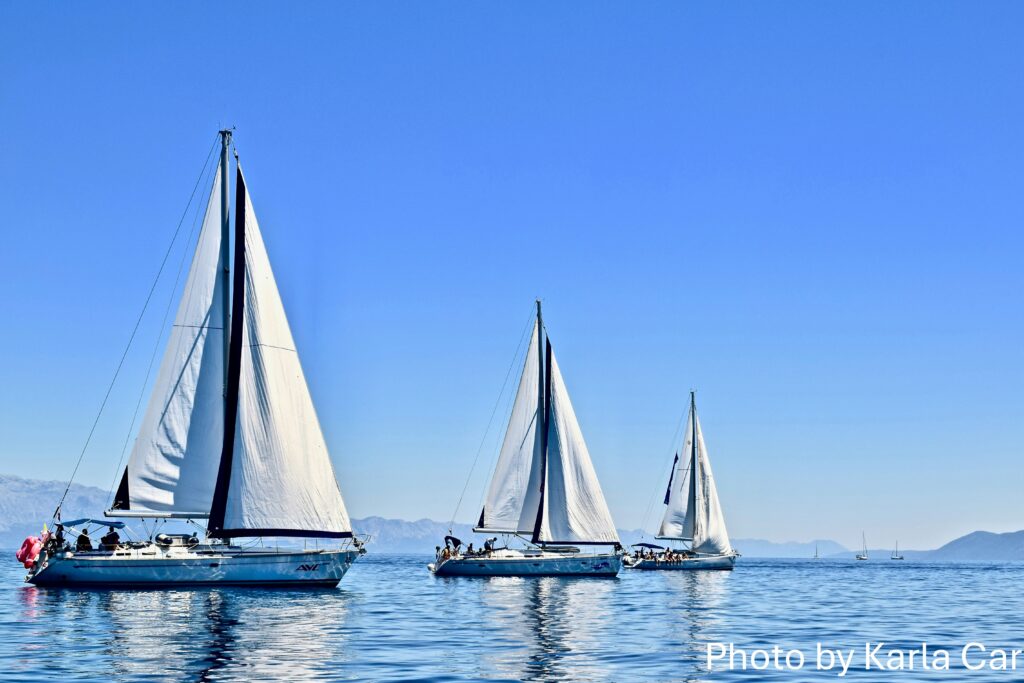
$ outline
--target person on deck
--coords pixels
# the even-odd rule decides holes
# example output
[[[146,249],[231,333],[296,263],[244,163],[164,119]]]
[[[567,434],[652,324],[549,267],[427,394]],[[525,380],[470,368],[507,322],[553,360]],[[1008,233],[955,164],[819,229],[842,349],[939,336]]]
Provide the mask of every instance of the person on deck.
[[[93,550],[91,540],[88,533],[88,529],[83,529],[76,541],[76,551],[81,552]]]
[[[120,539],[118,534],[113,526],[110,526],[107,534],[100,538],[100,550],[115,550],[118,546],[120,542]]]

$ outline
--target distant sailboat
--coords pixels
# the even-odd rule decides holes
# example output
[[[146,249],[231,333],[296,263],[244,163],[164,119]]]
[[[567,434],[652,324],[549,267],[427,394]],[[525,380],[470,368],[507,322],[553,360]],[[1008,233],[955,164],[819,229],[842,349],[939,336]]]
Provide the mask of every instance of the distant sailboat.
[[[868,552],[866,542],[866,538],[863,531],[862,534],[862,552],[856,555],[856,560],[864,561],[868,560]]]
[[[898,543],[897,539],[895,546],[895,548],[891,556],[890,560],[904,560],[904,556],[899,552]]]
[[[198,525],[205,520],[206,537],[162,533],[143,541],[115,542],[113,531],[97,551],[86,541],[72,549],[63,536],[100,525],[123,529],[125,523],[88,519],[61,522],[59,505],[54,517],[58,525],[30,569],[26,581],[38,585],[80,586],[235,585],[336,585],[362,551],[352,530],[299,359],[240,165],[235,180],[234,255],[231,259],[228,174],[231,131],[221,131],[221,156],[183,294],[145,416],[107,517],[156,520],[185,519]],[[233,538],[291,537],[339,540],[335,547],[289,550],[233,543]]]
[[[733,569],[738,555],[730,543],[695,404],[695,395],[692,390],[684,450],[688,457],[682,460],[676,454],[664,501],[666,508],[656,539],[669,541],[688,542],[690,547],[678,551],[646,544],[647,550],[638,550],[634,556],[630,556],[627,564],[630,568],[648,570],[666,570]]]
[[[813,558],[813,559],[817,560],[820,559],[818,545],[816,542],[815,547],[815,552]]]
[[[621,546],[562,377],[545,331],[538,299],[537,315],[520,381],[498,460],[475,531],[529,539],[527,548],[494,547],[497,537],[488,540],[480,552],[469,552],[456,537],[446,536],[445,545],[428,568],[438,576],[513,576],[564,575],[615,576],[621,568]],[[582,552],[578,545],[614,546],[613,552]]]

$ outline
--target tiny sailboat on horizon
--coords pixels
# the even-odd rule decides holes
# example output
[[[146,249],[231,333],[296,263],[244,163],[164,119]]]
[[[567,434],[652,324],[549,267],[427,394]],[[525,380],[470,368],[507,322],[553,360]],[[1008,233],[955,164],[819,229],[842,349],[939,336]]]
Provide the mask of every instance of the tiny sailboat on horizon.
[[[474,552],[449,534],[429,568],[436,576],[615,576],[621,568],[622,553],[617,532],[599,482],[543,322],[538,299],[536,318],[505,436],[474,533],[498,534],[485,542],[483,549]],[[612,551],[584,552],[579,546],[612,546]],[[525,542],[525,548],[510,548],[507,541],[516,536]],[[504,547],[495,547],[499,535],[505,538]]]
[[[895,543],[895,547],[890,559],[897,561],[901,561],[905,559],[903,555],[899,553],[898,543],[898,539]]]
[[[862,549],[860,553],[855,556],[855,559],[859,561],[866,561],[869,559],[868,555],[868,551],[866,543],[866,537],[863,531],[862,534]]]
[[[228,171],[231,130],[220,131],[221,154],[185,286],[144,418],[107,517],[155,522],[147,540],[122,540],[115,531],[126,527],[124,522],[93,519],[61,521],[58,503],[53,534],[44,534],[38,556],[24,562],[30,568],[25,581],[40,586],[114,586],[243,585],[336,586],[363,549],[355,539],[285,313],[240,164],[236,164],[233,260],[231,254]],[[155,533],[155,528],[175,518],[205,529],[205,536]],[[282,537],[317,539],[317,549],[264,547],[261,539]],[[111,526],[99,549],[91,548],[89,526]],[[65,531],[80,535],[74,547],[65,540]],[[258,539],[256,543],[235,544],[238,538]]]
[[[691,391],[691,397],[684,449],[688,456],[681,460],[676,454],[664,499],[666,508],[656,539],[689,543],[689,547],[677,550],[652,544],[637,544],[637,550],[626,558],[627,566],[634,569],[649,570],[732,570],[739,555],[731,546],[695,404],[695,392]]]

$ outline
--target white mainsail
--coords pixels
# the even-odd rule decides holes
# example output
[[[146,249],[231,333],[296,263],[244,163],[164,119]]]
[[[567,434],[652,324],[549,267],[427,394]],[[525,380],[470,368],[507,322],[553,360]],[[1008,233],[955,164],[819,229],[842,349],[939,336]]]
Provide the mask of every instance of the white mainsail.
[[[217,535],[283,535],[342,536],[351,534],[350,521],[336,479],[251,202],[243,181],[235,192],[245,192],[244,238],[245,254],[245,300],[236,430],[222,526]]]
[[[502,446],[477,527],[478,531],[486,533],[533,533],[539,504],[540,464],[542,458],[540,432],[537,422],[542,422],[538,398],[540,381],[539,332],[536,324],[527,351],[523,370]]]
[[[222,294],[224,285],[219,203],[222,179],[218,169],[184,290],[150,399],[130,456],[119,495],[127,488],[127,500],[117,500],[117,507],[134,511],[168,513],[205,513],[209,511],[221,454],[224,412],[224,315]]]
[[[696,414],[695,406],[691,404],[690,414],[687,421],[686,436],[683,452],[686,456],[677,460],[670,485],[666,510],[657,537],[661,539],[691,541],[691,546],[695,552],[714,554],[726,554],[732,551],[699,419]],[[694,433],[696,437],[696,448],[694,448]]]
[[[480,532],[530,534],[534,542],[547,543],[616,544],[618,537],[557,363],[547,342],[547,362],[541,359],[543,331],[538,302],[538,318],[532,334],[507,430],[476,530]]]
[[[541,542],[566,543],[618,543],[619,539],[567,391],[556,360],[551,352],[549,370],[551,374],[550,413],[548,436],[547,468],[543,499],[543,513],[537,540]]]

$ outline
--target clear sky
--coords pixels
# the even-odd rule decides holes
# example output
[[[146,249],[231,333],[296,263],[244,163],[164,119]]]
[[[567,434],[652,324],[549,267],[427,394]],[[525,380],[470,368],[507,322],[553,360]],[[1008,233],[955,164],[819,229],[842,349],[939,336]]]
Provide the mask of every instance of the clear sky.
[[[622,528],[639,527],[651,497],[662,493],[688,391],[694,386],[731,535],[791,541],[830,537],[855,548],[864,529],[871,545],[927,548],[974,529],[1024,529],[1021,462],[1024,448],[1024,171],[1023,4],[926,2],[892,3],[295,3],[0,4],[0,473],[66,479],[218,128],[231,124],[308,379],[351,514],[448,520],[465,480],[535,296],[544,298],[546,322],[614,517]],[[163,282],[79,476],[83,483],[109,487],[171,288]],[[501,408],[458,518],[474,519],[506,415]]]

